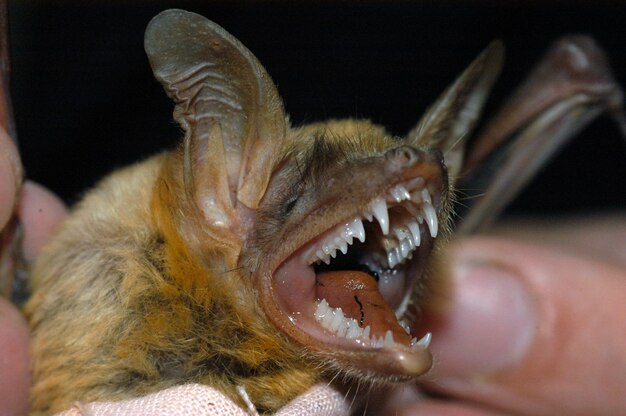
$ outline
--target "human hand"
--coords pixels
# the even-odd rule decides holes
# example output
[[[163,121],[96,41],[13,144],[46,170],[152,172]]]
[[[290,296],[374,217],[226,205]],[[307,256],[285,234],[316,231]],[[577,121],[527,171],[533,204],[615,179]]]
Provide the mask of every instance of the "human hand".
[[[15,212],[21,220],[23,233],[21,253],[27,262],[33,260],[39,250],[66,213],[66,209],[60,200],[48,191],[36,184],[28,182],[21,186],[22,169],[17,149],[5,130],[0,127],[0,231],[3,230]],[[28,412],[28,394],[30,384],[28,354],[28,328],[23,316],[7,299],[0,297],[0,415],[22,415]]]
[[[510,226],[504,237],[476,237],[458,243],[451,254],[453,283],[449,310],[429,317],[428,325],[433,331],[432,349],[436,358],[435,368],[421,385],[423,390],[437,393],[436,399],[406,387],[387,408],[388,414],[401,415],[555,415],[626,414],[626,216],[573,222],[559,226],[538,225]],[[512,231],[518,236],[510,238]]]

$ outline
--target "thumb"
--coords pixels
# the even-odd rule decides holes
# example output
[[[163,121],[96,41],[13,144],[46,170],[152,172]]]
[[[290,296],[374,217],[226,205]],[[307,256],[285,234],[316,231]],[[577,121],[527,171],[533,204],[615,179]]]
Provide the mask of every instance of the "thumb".
[[[11,138],[1,126],[0,129],[0,229],[2,229],[9,219],[13,212],[17,194],[22,180],[22,167],[17,147]]]
[[[626,408],[626,319],[626,271],[616,264],[585,257],[575,253],[493,238],[482,237],[469,240],[458,245],[452,254],[453,293],[449,311],[430,317],[434,326],[432,348],[438,363],[426,388],[506,412],[526,414],[623,414]]]

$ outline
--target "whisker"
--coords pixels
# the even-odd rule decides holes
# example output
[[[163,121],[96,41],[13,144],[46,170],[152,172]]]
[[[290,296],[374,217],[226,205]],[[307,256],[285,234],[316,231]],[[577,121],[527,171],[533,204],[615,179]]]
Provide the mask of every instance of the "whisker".
[[[357,399],[358,393],[361,385],[361,381],[360,379],[357,383],[355,392],[354,393],[352,397],[352,399],[349,406],[350,413],[352,413],[352,410],[355,403],[356,397]]]
[[[341,371],[337,371],[333,377],[328,381],[327,386],[330,387],[330,386],[341,373]]]
[[[444,157],[460,143],[462,142],[467,135],[468,132],[466,131],[456,140],[455,141],[449,148],[445,150],[444,155]]]

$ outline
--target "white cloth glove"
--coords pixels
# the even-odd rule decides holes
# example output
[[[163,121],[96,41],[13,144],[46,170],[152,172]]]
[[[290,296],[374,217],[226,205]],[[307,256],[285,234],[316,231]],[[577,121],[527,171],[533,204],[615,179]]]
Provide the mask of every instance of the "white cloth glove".
[[[56,416],[161,416],[250,416],[251,414],[237,405],[221,393],[210,387],[197,384],[189,384],[174,387],[142,397],[116,402],[105,402],[77,403],[72,408],[57,414]],[[320,384],[315,386],[289,403],[277,412],[274,416],[349,416],[349,406],[342,394],[325,385]]]

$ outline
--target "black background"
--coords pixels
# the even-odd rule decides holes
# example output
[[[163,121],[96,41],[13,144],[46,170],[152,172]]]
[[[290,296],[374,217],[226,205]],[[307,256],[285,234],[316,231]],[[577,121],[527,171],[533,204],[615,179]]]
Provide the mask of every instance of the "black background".
[[[120,1],[10,1],[9,14],[12,68],[12,94],[21,152],[28,176],[48,186],[70,203],[109,171],[176,144],[181,132],[171,118],[172,104],[152,76],[143,48],[143,31],[150,18],[165,8],[177,7],[195,11],[219,23],[240,40],[259,58],[275,81],[295,124],[333,117],[364,117],[386,125],[393,133],[403,134],[417,121],[421,113],[493,38],[503,38],[507,47],[507,63],[487,108],[492,111],[508,92],[516,86],[553,40],[566,33],[587,33],[593,35],[608,53],[618,80],[626,86],[626,3],[609,2],[367,1],[354,2],[270,1],[263,2],[221,1],[136,1],[128,4]],[[604,116],[564,149],[515,202],[511,212],[537,214],[570,213],[593,210],[626,208],[626,147],[610,120]]]

